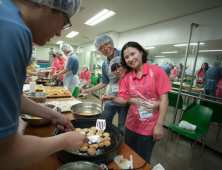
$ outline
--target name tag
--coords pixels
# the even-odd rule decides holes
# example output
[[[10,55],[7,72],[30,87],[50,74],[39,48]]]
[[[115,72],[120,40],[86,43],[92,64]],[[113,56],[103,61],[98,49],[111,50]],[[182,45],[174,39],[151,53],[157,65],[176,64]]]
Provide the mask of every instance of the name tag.
[[[203,78],[199,77],[199,80],[203,80]]]
[[[112,89],[111,87],[113,93],[117,93],[119,91],[119,87],[116,83],[116,85],[112,85]]]
[[[138,110],[139,110],[140,118],[140,119],[144,119],[148,118],[153,117],[153,114],[148,112],[142,108],[145,108],[141,106]]]

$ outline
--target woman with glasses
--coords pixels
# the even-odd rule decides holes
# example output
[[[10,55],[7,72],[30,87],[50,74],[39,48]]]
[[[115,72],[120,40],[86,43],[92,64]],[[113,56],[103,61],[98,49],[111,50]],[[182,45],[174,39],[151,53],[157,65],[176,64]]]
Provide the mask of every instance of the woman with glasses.
[[[126,144],[132,148],[136,152],[144,159],[149,163],[151,155],[155,142],[160,140],[164,138],[163,125],[167,111],[168,103],[168,93],[172,88],[168,78],[163,68],[154,65],[150,65],[146,63],[148,54],[142,47],[141,45],[136,42],[129,42],[123,46],[121,53],[121,61],[122,66],[132,71],[126,74],[122,82],[121,88],[118,93],[118,97],[104,95],[103,100],[111,100],[111,101],[119,104],[123,104],[127,103],[131,104],[127,116],[125,126],[125,140]],[[146,105],[150,105],[151,100],[153,102],[159,101],[159,109],[157,109],[152,113],[146,110],[142,104],[141,99],[146,100]],[[137,107],[132,103],[132,99],[137,101]]]

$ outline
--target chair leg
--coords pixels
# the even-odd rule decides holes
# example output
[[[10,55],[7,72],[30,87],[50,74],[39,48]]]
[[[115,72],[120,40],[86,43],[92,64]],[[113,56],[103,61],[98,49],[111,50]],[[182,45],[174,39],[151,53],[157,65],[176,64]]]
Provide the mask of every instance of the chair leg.
[[[201,152],[201,155],[199,156],[202,156],[204,145],[206,137],[206,136],[205,134],[203,141]]]
[[[190,167],[191,167],[194,155],[195,148],[197,141],[197,140],[196,138],[193,150],[192,158],[190,163]]]
[[[179,140],[180,134],[178,132],[178,136],[176,146],[176,150],[179,142]]]
[[[218,140],[220,132],[220,128],[221,126],[219,122],[219,129],[217,135],[217,137],[215,145],[217,145]]]
[[[165,149],[164,149],[166,152],[166,148],[169,136],[170,130],[170,126],[168,129],[167,137],[165,145]]]
[[[182,114],[183,110],[181,109],[180,113],[179,122],[180,122],[182,118]]]

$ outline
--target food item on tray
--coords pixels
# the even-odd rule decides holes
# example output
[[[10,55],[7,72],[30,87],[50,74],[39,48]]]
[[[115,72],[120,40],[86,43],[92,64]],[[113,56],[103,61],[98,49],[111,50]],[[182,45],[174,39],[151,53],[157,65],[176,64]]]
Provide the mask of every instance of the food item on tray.
[[[33,117],[30,119],[41,119],[43,118],[37,117]]]
[[[90,148],[93,147],[97,149],[98,148],[98,144],[92,144],[91,143]]]
[[[45,92],[46,91],[55,90],[65,90],[67,89],[63,86],[61,87],[44,87]]]
[[[92,113],[78,113],[81,115],[95,115]]]
[[[94,136],[95,134],[91,132],[87,133],[88,138],[90,136]]]
[[[101,143],[98,143],[98,147],[100,148],[104,147],[104,145],[101,141]]]
[[[111,138],[107,136],[103,138],[104,141],[109,140],[111,140]]]
[[[80,151],[85,152],[88,150],[88,146],[83,145],[80,149]]]
[[[85,128],[81,131],[85,131],[87,134],[89,131],[89,129]]]
[[[92,147],[88,149],[87,153],[90,155],[95,155],[96,153],[96,148]]]
[[[94,130],[89,130],[89,133],[91,133],[95,134],[97,132]]]
[[[104,130],[103,129],[99,129],[98,132],[100,133],[104,133]]]
[[[98,132],[95,134],[99,136],[102,137],[102,133]]]
[[[35,88],[35,90],[39,91],[42,90],[42,86],[40,85],[36,85]]]
[[[85,131],[80,131],[79,133],[83,135],[87,134],[86,133]]]
[[[111,144],[112,143],[108,140],[106,140],[102,143],[106,146],[110,146]]]
[[[90,130],[94,130],[97,131],[97,129],[95,126],[90,128],[92,129]]]
[[[106,136],[109,137],[110,135],[110,134],[106,132],[107,133],[103,133],[103,136],[106,137]]]
[[[75,128],[75,131],[80,132],[81,130],[81,128]]]
[[[66,90],[56,91],[46,91],[46,90],[44,91],[50,95],[47,97],[64,97],[69,96],[69,98],[72,94],[71,95],[70,91]]]
[[[89,146],[89,144],[87,143],[83,144],[86,146]]]

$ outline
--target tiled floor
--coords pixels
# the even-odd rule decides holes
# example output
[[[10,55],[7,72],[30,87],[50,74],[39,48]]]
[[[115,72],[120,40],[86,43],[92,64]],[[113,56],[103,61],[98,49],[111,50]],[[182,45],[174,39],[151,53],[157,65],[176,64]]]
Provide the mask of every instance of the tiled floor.
[[[163,167],[167,170],[222,170],[222,157],[219,155],[205,148],[204,149],[202,157],[200,157],[201,150],[201,146],[199,145],[196,146],[192,165],[190,168],[189,166],[192,153],[191,141],[181,136],[177,148],[176,147],[177,136],[174,132],[171,139],[169,137],[167,146],[166,151],[164,149],[166,137],[168,132],[167,128],[164,128],[164,131],[165,139],[156,143],[152,153],[151,162],[152,167],[158,163],[161,163]],[[210,124],[210,132],[207,136],[207,142],[210,143],[210,141],[213,147],[215,139],[216,138],[217,128],[214,124]],[[173,119],[173,108],[169,107],[168,110],[167,116],[164,124],[167,125],[171,124]],[[98,98],[93,95],[89,95],[86,99],[82,99],[78,98],[78,100],[80,100],[84,102],[94,102],[100,104],[101,104],[101,102]],[[117,114],[114,118],[113,123],[116,127],[118,122],[118,117]],[[220,137],[217,146],[221,148],[221,151],[222,149],[221,145],[222,141]],[[178,117],[176,120],[178,121]],[[222,137],[222,133],[220,136]]]

